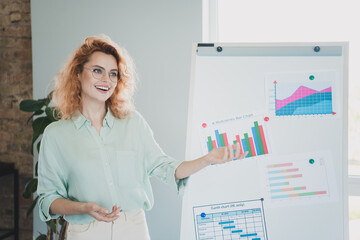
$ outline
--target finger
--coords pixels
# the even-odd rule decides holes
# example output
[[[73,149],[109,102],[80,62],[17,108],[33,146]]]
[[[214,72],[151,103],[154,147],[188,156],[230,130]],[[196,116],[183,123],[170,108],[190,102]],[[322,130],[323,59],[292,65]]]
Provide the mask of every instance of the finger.
[[[114,209],[114,211],[109,214],[106,215],[106,217],[111,218],[117,215],[118,215],[119,211],[120,213],[121,208],[119,207],[118,207]]]
[[[96,220],[101,221],[107,221],[107,219],[104,215],[97,213],[99,212],[94,212],[92,215]]]
[[[232,145],[230,145],[226,148],[228,148],[229,155],[227,159],[227,161],[231,161],[234,157],[233,149]]]
[[[224,153],[223,157],[223,161],[227,161],[229,155],[228,151],[229,153],[228,147],[224,147],[223,149]]]
[[[239,159],[243,159],[244,158],[248,155],[248,151],[244,152],[246,153],[241,154]]]
[[[240,144],[238,142],[234,145],[236,145],[235,148],[236,148],[235,157],[237,159],[241,158],[240,157]]]
[[[117,215],[113,217],[101,216],[100,214],[97,219],[99,221],[110,222],[114,221],[120,217]]]

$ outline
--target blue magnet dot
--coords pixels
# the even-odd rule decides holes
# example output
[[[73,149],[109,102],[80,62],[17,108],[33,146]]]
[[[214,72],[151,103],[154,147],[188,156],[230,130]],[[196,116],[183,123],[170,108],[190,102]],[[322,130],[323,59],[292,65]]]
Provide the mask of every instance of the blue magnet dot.
[[[201,213],[201,217],[203,218],[207,215],[205,213]]]

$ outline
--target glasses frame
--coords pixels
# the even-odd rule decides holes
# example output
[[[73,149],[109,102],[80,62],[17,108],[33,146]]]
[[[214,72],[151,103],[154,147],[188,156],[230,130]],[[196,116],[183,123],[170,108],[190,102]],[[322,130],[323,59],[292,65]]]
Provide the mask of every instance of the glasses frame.
[[[88,69],[87,70],[91,71],[92,75],[95,79],[100,80],[105,76],[108,75],[110,81],[114,83],[118,83],[121,79],[120,73],[121,72],[117,71],[118,76],[117,74],[117,81],[113,81],[110,76],[110,73],[115,71],[106,71],[105,69],[101,68],[104,72],[100,78],[96,77],[94,70],[100,67],[96,67],[90,68],[92,67],[85,67],[84,65],[84,69]],[[107,73],[109,74],[106,74]]]

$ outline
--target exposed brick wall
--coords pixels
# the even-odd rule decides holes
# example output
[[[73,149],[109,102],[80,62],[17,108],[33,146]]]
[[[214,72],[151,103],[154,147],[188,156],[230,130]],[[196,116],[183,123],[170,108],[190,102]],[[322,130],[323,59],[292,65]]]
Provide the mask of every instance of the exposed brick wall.
[[[19,188],[20,190],[20,209],[19,213],[20,217],[20,239],[25,240],[31,240],[33,224],[32,217],[26,218],[26,210],[32,201],[21,198],[25,183],[32,177],[33,171],[33,158],[30,153],[31,145],[32,131],[31,124],[26,124],[26,121],[30,114],[21,112],[19,109],[20,100],[32,98],[32,63],[31,38],[30,0],[0,0],[0,162],[14,162],[20,174]],[[13,212],[12,199],[12,182],[11,177],[0,177],[0,227],[12,227],[12,216]],[[14,238],[8,237],[9,240]]]

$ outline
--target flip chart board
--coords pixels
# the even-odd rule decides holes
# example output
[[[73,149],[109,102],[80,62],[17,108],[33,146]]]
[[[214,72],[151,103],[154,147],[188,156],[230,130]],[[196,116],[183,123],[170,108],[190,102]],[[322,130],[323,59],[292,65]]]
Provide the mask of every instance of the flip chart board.
[[[240,143],[242,151],[250,152],[246,158],[219,165],[211,165],[190,177],[184,194],[182,214],[181,240],[215,240],[230,239],[263,240],[348,239],[347,190],[345,182],[347,178],[347,78],[348,44],[343,42],[334,43],[265,43],[243,44],[196,44],[193,48],[192,73],[189,103],[186,160],[195,159],[206,154],[214,148]]]

